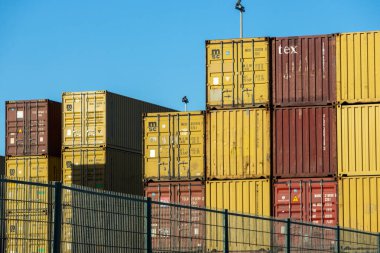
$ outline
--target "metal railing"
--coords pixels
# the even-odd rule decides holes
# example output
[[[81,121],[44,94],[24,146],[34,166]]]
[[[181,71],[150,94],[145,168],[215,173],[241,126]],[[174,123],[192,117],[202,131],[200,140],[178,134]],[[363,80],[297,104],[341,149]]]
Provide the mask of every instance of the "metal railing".
[[[226,210],[217,210],[153,201],[149,198],[99,190],[85,187],[63,185],[59,183],[40,183],[0,179],[1,207],[1,222],[0,231],[2,252],[23,253],[33,253],[110,252],[156,252],[295,252],[380,252],[380,234],[366,232],[337,227],[331,227],[286,220],[230,212]]]

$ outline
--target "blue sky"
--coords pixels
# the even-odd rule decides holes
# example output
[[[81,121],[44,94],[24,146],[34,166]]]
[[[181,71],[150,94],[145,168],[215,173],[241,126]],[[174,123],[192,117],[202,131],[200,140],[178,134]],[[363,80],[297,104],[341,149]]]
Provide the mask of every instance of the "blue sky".
[[[183,106],[180,99],[186,94],[190,101],[189,110],[205,109],[205,59],[204,40],[209,39],[234,38],[239,36],[239,14],[234,8],[235,0],[161,0],[135,0],[0,0],[0,155],[4,153],[4,102],[8,100],[46,98],[60,101],[62,91],[107,90],[181,110]],[[245,28],[245,37],[274,36],[286,36],[372,30],[380,30],[380,0],[297,0],[289,1],[271,0],[242,0],[247,10],[244,20]]]

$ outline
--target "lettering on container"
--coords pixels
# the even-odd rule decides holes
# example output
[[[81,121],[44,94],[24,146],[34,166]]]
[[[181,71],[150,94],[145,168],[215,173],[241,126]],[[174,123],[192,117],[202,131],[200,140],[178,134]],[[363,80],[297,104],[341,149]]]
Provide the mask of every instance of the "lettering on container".
[[[283,54],[297,54],[296,48],[299,46],[288,46],[282,47],[281,44],[278,48],[278,51],[280,55]]]
[[[149,131],[156,131],[157,129],[157,122],[150,122],[149,121],[148,126]]]
[[[220,49],[212,49],[211,51],[212,59],[220,59]]]
[[[66,105],[67,112],[68,111],[72,111],[72,106],[73,105],[70,104]]]

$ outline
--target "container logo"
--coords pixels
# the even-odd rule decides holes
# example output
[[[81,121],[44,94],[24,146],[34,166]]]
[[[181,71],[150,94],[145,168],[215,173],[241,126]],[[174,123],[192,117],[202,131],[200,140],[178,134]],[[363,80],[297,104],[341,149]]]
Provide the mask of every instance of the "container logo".
[[[297,54],[297,50],[296,50],[298,46],[288,46],[282,47],[281,44],[278,48],[278,51],[280,55],[283,54]]]
[[[212,57],[212,59],[220,59],[220,50],[218,49],[214,49],[211,51]]]
[[[148,125],[149,131],[156,131],[157,129],[157,122],[149,122]]]
[[[72,105],[70,104],[69,103],[66,107],[67,111],[72,111]]]

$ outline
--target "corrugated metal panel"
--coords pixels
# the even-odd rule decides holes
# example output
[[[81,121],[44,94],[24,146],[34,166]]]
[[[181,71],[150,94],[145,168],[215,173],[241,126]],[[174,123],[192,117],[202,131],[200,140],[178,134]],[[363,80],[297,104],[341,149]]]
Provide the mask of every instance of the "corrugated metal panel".
[[[23,180],[36,182],[59,181],[61,180],[61,161],[59,157],[45,156],[32,156],[26,157],[6,157],[6,172],[5,174],[7,178],[17,180]],[[50,197],[48,189],[49,188],[36,186],[32,187],[28,190],[26,190],[25,185],[12,183],[7,183],[5,187],[5,196],[10,200],[6,202],[6,208],[5,206],[6,213],[15,213],[44,212],[49,207],[43,203],[48,203]]]
[[[380,175],[380,104],[370,104],[368,105],[360,105],[342,106],[337,108],[338,144],[338,174],[351,176],[356,175]]]
[[[24,156],[47,155],[60,156],[61,152],[61,133],[59,130],[61,127],[61,103],[55,102],[47,99],[45,100],[31,100],[9,101],[6,102],[6,156]]]
[[[205,119],[204,112],[200,112],[154,113],[147,114],[144,118],[144,179],[148,181],[152,180],[156,181],[204,179],[205,164],[204,160],[205,152]]]
[[[192,252],[197,252],[197,250],[203,250],[204,246],[205,222],[205,212],[198,210],[187,210],[176,207],[172,207],[160,205],[152,205],[152,228],[153,250],[161,251],[188,250]],[[182,205],[204,207],[205,205],[205,188],[204,183],[197,181],[178,181],[176,182],[150,182],[145,187],[145,196],[150,198],[154,201],[177,203]],[[173,217],[178,217],[174,222]]]
[[[302,107],[275,109],[273,117],[273,137],[274,141],[273,148],[273,176],[278,177],[288,178],[295,177],[320,177],[336,175],[337,171],[336,136],[336,108],[326,106],[324,107]]]
[[[261,108],[259,109],[225,110],[208,111],[207,116],[207,145],[207,171],[207,179],[235,179],[252,178],[269,177],[271,172],[270,165],[270,111],[266,109]]]
[[[322,35],[318,36],[294,37],[278,38],[272,39],[272,74],[273,88],[272,90],[273,104],[277,106],[288,106],[295,105],[299,106],[312,105],[325,105],[334,103],[336,99],[336,41],[334,35]]]
[[[6,239],[5,252],[17,252],[30,253],[34,252],[39,253],[47,253],[52,252],[51,243],[52,238],[49,223],[51,222],[51,218],[47,215],[43,214],[17,214],[15,215],[6,217],[6,229],[5,233]]]
[[[341,103],[355,103],[376,102],[380,102],[380,34],[379,30],[374,32],[343,33],[337,36],[337,88],[337,100]]]
[[[282,179],[273,183],[273,192],[274,196],[273,203],[274,211],[273,209],[274,217],[282,219],[290,218],[294,220],[309,222],[322,225],[337,226],[338,214],[337,182],[332,178],[305,178],[303,179]]]
[[[258,179],[254,180],[234,180],[206,181],[206,207],[208,208],[221,210],[226,209],[231,212],[235,212],[248,214],[252,214],[260,216],[270,216],[271,198],[271,184],[269,179]],[[270,243],[270,239],[271,227],[269,223],[265,221],[254,221],[252,224],[252,220],[236,217],[230,217],[229,222],[230,226],[239,229],[231,229],[229,235],[230,241],[235,242],[242,241],[250,243],[230,243],[229,247],[230,252],[249,252],[257,250],[268,250]],[[223,220],[218,214],[208,213],[206,218],[207,230],[207,250],[210,251],[222,252],[223,248]]]
[[[62,97],[63,105],[63,148],[94,147],[108,147],[121,149],[129,151],[142,153],[142,142],[141,138],[142,134],[142,113],[166,111],[172,111],[171,109],[130,98],[105,91],[96,91],[94,92],[65,92]]]
[[[380,176],[367,176],[365,177],[345,177],[339,178],[339,183],[338,187],[339,191],[339,226],[372,232],[380,232],[380,208],[379,210],[380,202],[379,196],[380,188]]]
[[[248,39],[212,40],[206,42],[206,87],[207,93],[206,97],[207,109],[219,108],[247,108],[259,105],[265,105],[269,104],[269,38],[251,38]]]
[[[63,151],[62,156],[63,183],[81,185],[101,189],[138,195],[143,195],[143,190],[141,166],[141,155],[135,153],[109,148],[83,148],[79,149],[67,149]]]

